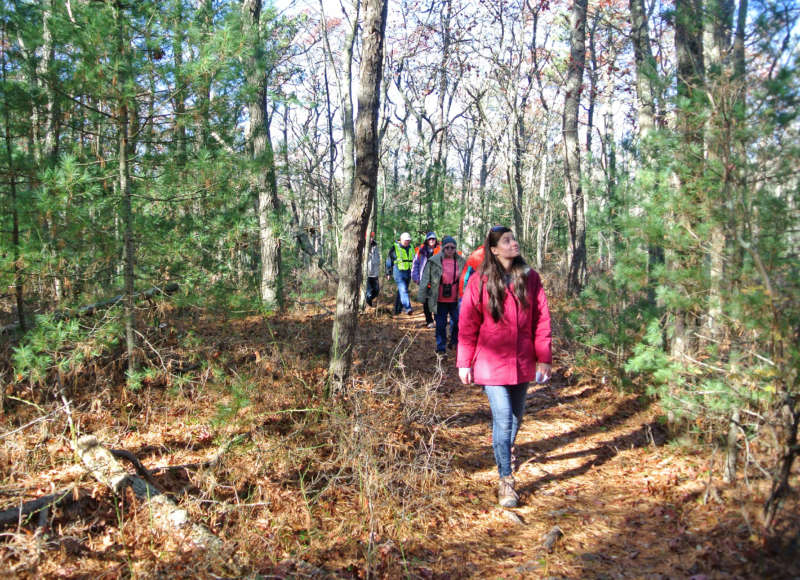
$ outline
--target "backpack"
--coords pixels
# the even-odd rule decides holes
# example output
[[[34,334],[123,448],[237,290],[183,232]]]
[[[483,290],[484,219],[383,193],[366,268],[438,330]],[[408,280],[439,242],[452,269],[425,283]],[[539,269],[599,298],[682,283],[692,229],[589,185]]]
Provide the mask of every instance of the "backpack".
[[[478,271],[483,260],[484,250],[483,245],[481,245],[470,254],[462,271],[461,276],[461,284],[459,297],[462,297],[468,282],[472,275],[474,273]]]

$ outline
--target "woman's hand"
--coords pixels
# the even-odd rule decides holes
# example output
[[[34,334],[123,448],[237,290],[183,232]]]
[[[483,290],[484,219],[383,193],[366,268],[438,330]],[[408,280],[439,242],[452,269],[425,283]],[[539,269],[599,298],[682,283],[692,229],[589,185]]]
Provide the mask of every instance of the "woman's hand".
[[[459,368],[459,378],[463,384],[468,385],[473,383],[473,375],[472,368]]]
[[[551,364],[545,363],[536,363],[536,382],[540,384],[547,382],[550,378],[552,373],[552,368]]]

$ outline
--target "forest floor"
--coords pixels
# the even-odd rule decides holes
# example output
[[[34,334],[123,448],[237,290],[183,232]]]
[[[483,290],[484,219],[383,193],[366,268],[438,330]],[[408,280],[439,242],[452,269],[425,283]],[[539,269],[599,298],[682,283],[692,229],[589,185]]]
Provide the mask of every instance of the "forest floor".
[[[23,519],[0,530],[0,577],[91,578],[497,578],[628,579],[800,578],[800,514],[796,494],[784,505],[773,534],[765,537],[760,521],[769,481],[751,463],[733,487],[721,482],[722,456],[687,440],[670,442],[651,400],[611,388],[600,369],[574,368],[572,352],[556,339],[554,376],[548,385],[531,385],[525,419],[516,442],[520,507],[508,511],[497,506],[488,403],[479,387],[460,385],[452,354],[440,359],[434,353],[434,331],[424,327],[422,314],[392,317],[385,306],[361,314],[350,393],[334,403],[323,394],[333,306],[328,302],[305,305],[282,317],[233,317],[166,308],[146,333],[148,358],[163,371],[150,376],[136,392],[122,386],[121,362],[111,354],[62,377],[62,388],[6,383],[5,415],[0,419],[0,511],[71,485],[74,502],[48,512],[46,523]],[[131,452],[150,470],[157,484],[222,541],[219,548],[198,548],[154,527],[147,508],[129,492],[117,497],[76,463],[71,440],[74,432],[94,434],[102,445]],[[557,527],[561,533],[551,549],[545,547],[543,538]],[[219,452],[221,461],[201,466]]]

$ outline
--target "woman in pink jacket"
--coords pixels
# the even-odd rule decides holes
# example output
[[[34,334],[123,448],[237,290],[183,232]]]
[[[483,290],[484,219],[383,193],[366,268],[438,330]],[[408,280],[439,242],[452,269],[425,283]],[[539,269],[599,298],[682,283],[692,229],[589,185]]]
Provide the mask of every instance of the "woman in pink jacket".
[[[519,497],[514,488],[512,469],[511,449],[523,417],[528,383],[534,380],[539,383],[547,381],[551,374],[551,340],[550,317],[546,298],[539,275],[528,266],[520,254],[519,245],[510,229],[503,226],[495,226],[488,232],[484,245],[485,253],[480,276],[467,285],[461,305],[457,365],[462,383],[483,385],[488,398],[492,414],[492,437],[494,454],[500,478],[498,500],[502,507],[516,507]]]

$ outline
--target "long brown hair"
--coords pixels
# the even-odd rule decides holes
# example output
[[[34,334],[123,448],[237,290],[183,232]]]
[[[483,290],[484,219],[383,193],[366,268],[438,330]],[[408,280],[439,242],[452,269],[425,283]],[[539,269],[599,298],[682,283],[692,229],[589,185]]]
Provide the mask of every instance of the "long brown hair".
[[[489,308],[493,319],[497,324],[503,318],[504,310],[504,303],[506,296],[505,268],[490,249],[496,247],[501,237],[512,230],[504,226],[495,226],[490,229],[484,241],[484,256],[481,268],[481,275],[486,277],[487,291],[489,298]],[[516,256],[512,262],[510,274],[510,281],[513,286],[513,290],[523,309],[528,307],[527,288],[527,276],[530,268],[521,256]]]

